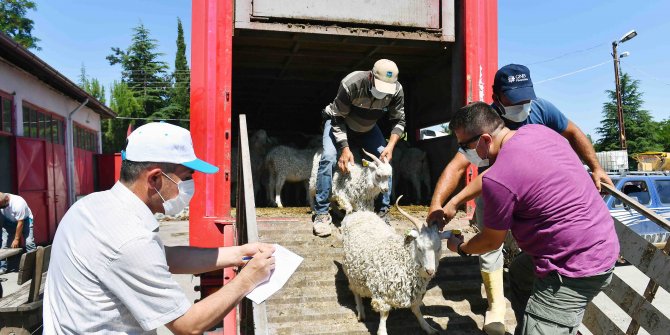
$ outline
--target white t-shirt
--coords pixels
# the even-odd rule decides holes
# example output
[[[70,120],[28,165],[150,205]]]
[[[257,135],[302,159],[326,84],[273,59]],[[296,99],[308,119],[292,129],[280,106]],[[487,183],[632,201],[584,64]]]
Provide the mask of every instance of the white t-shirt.
[[[155,334],[155,329],[185,314],[191,305],[177,283],[172,278],[168,268],[163,244],[158,234],[158,224],[148,207],[124,185],[117,182],[111,190],[92,194],[75,203],[62,219],[55,235],[44,296],[43,322],[45,334]]]
[[[0,213],[10,222],[15,223],[20,220],[33,219],[32,213],[25,200],[21,196],[11,194],[7,194],[9,197],[9,202],[7,207],[0,209]]]

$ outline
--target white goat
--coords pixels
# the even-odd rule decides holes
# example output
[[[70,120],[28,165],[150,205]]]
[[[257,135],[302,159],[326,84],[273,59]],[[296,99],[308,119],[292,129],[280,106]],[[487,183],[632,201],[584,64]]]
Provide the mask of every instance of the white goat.
[[[349,173],[343,173],[337,168],[333,175],[332,184],[331,199],[338,204],[339,208],[344,210],[347,214],[356,211],[366,210],[369,211],[374,211],[374,201],[380,193],[388,192],[389,188],[389,179],[392,174],[392,169],[391,164],[380,160],[380,159],[364,150],[361,150],[372,159],[372,161],[362,160],[362,166],[357,164],[349,165]],[[321,158],[322,150],[318,150],[314,156],[312,169],[309,184],[309,191],[310,203],[313,209],[313,202],[316,192],[316,182],[319,162]]]
[[[377,335],[387,335],[386,322],[391,308],[410,308],[424,331],[430,334],[438,332],[425,321],[421,312],[422,300],[429,282],[436,274],[441,253],[441,240],[436,225],[427,226],[423,221],[412,217],[399,207],[396,200],[396,208],[416,226],[416,230],[409,230],[404,237],[398,234],[373,212],[367,211],[355,212],[346,216],[342,222],[344,255],[343,268],[349,282],[349,286],[355,297],[358,319],[362,321],[366,318],[362,302],[362,297],[371,297],[371,304],[374,310],[380,313],[380,322]]]
[[[267,155],[265,161],[265,165],[267,169],[269,180],[267,189],[268,193],[268,199],[274,199],[275,203],[279,209],[283,207],[281,200],[281,192],[285,182],[304,182],[308,194],[307,185],[312,169],[312,160],[317,148],[298,149],[282,145],[279,145],[271,150]]]

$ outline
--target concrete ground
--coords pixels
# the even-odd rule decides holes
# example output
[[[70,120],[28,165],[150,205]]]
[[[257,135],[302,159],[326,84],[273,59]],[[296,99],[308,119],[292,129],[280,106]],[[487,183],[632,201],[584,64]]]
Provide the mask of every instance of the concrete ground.
[[[189,245],[188,235],[189,221],[164,221],[160,223],[159,233],[165,246],[170,246]],[[186,295],[189,301],[193,302],[200,297],[199,292],[194,291],[194,287],[200,283],[200,278],[192,275],[173,275],[173,278],[179,283]],[[172,334],[166,327],[160,327],[157,331],[157,335],[163,335]]]

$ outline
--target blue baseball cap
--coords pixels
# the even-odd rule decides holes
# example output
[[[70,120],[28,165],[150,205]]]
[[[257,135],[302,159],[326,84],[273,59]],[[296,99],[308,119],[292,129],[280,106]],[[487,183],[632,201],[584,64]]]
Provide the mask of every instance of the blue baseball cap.
[[[517,64],[509,64],[499,69],[496,73],[494,78],[493,89],[494,93],[501,93],[514,104],[516,104],[522,101],[537,99],[534,91],[529,69],[525,66]]]

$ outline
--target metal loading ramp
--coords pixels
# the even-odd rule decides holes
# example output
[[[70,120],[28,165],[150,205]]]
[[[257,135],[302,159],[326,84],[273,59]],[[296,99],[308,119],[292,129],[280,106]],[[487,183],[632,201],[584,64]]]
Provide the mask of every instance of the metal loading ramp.
[[[357,320],[354,299],[341,266],[343,254],[341,237],[338,232],[326,238],[313,237],[310,217],[258,220],[259,239],[264,242],[280,244],[304,257],[304,261],[284,287],[266,302],[269,334],[376,334],[379,323],[379,314],[370,308],[370,299],[364,299],[367,319],[364,323]],[[439,330],[441,334],[482,334],[483,316],[487,306],[476,256],[464,258],[447,250],[445,240],[438,273],[429,285],[423,301],[425,305],[422,309],[425,318],[431,326]],[[424,334],[410,309],[391,310],[387,323],[388,334]],[[507,332],[513,331],[515,324],[511,306],[508,301]],[[398,233],[409,227],[411,223],[393,219],[392,223]],[[455,225],[453,221],[448,225],[453,228],[462,228],[466,231],[467,221],[461,218]]]

